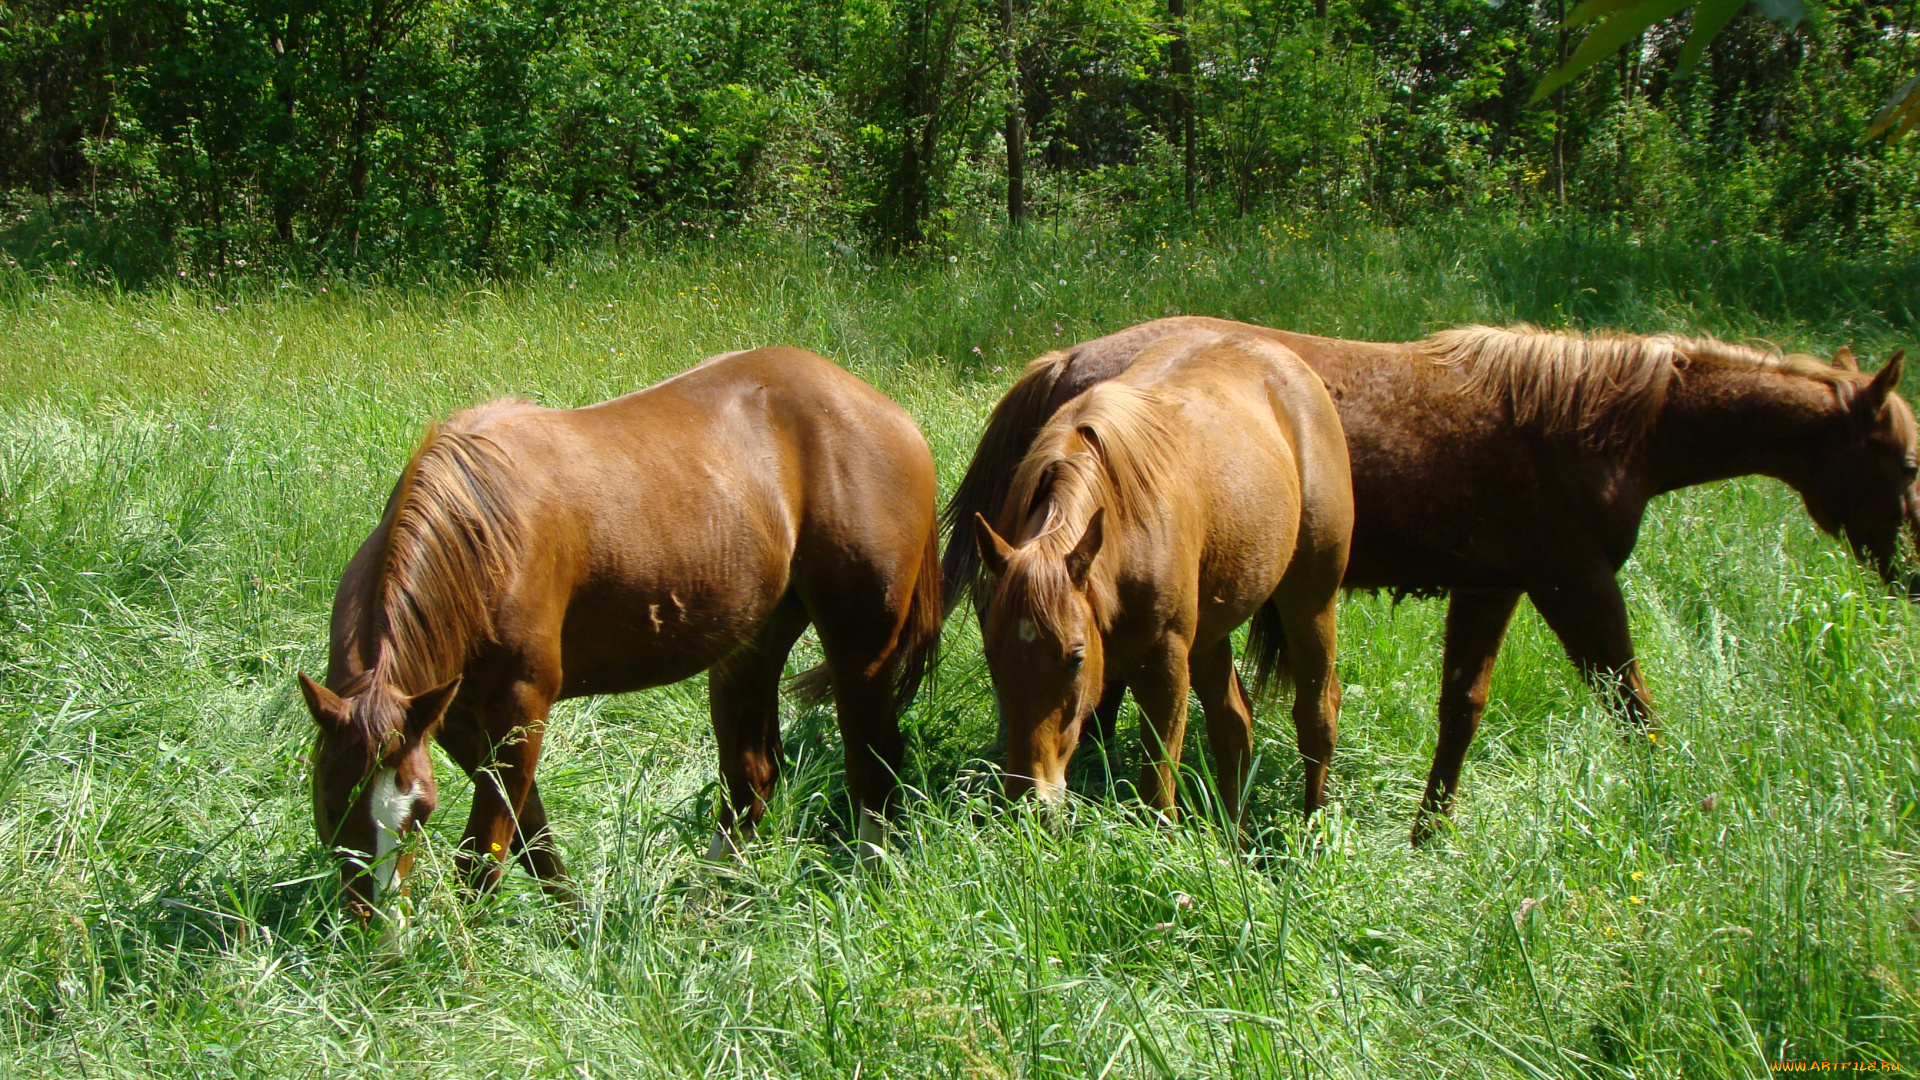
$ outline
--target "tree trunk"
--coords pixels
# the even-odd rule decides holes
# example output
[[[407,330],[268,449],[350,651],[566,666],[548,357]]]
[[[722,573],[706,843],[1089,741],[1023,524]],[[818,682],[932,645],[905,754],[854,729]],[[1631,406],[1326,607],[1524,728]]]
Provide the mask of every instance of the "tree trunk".
[[[1565,91],[1563,87],[1554,92],[1554,123],[1553,154],[1557,203],[1564,207],[1566,198],[1565,191],[1564,104]],[[1563,68],[1567,61],[1568,32],[1565,26],[1565,0],[1556,0],[1557,50],[1557,68]]]
[[[368,145],[378,106],[375,84],[377,64],[389,47],[394,14],[392,0],[372,0],[369,10],[365,47],[355,72],[354,110],[350,128],[350,156],[349,181],[350,212],[347,241],[348,259],[357,262],[370,168]]]
[[[277,157],[272,193],[275,236],[284,248],[293,244],[293,219],[299,200],[291,161],[297,138],[297,76],[304,46],[305,12],[296,8],[288,14],[283,34],[274,41],[276,60],[273,82],[277,108],[272,135]]]
[[[905,38],[907,53],[903,67],[901,106],[903,129],[900,164],[895,183],[893,220],[887,224],[890,237],[897,246],[908,247],[917,244],[922,238],[920,227],[927,160],[922,155],[922,134],[927,121],[929,89],[928,58],[932,0],[921,0],[910,6]]]
[[[1009,223],[1015,229],[1023,227],[1026,216],[1026,204],[1024,188],[1025,158],[1024,114],[1018,57],[1014,0],[1001,0],[1002,31],[1001,54],[1007,74],[1009,99],[1005,121],[1005,137],[1007,157],[1007,211]]]
[[[1170,47],[1170,57],[1175,85],[1175,110],[1183,144],[1184,201],[1190,212],[1196,206],[1196,184],[1195,180],[1196,150],[1192,95],[1193,65],[1188,37],[1186,0],[1167,0],[1173,37]]]

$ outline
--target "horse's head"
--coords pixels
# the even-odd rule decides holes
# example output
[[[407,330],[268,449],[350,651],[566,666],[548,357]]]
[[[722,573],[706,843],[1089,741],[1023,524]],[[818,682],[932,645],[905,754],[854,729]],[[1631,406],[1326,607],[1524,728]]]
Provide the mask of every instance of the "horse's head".
[[[316,826],[320,841],[340,859],[342,880],[350,905],[364,914],[397,888],[411,866],[411,854],[399,849],[402,836],[428,818],[438,802],[428,742],[459,686],[459,678],[409,698],[379,679],[365,679],[357,690],[344,698],[303,674],[298,675],[302,693],[318,728],[313,761],[313,794]]]
[[[1034,790],[1048,804],[1058,804],[1066,794],[1065,769],[1079,738],[1081,725],[1100,699],[1104,684],[1103,630],[1088,577],[1102,545],[1104,510],[1097,510],[1072,548],[1062,553],[1045,536],[1015,548],[1002,539],[980,515],[975,516],[976,539],[991,580],[983,623],[984,652],[1007,729],[1006,795],[1013,799]]]
[[[1920,454],[1913,411],[1895,392],[1903,370],[1903,350],[1870,379],[1858,375],[1835,384],[1844,413],[1830,422],[1800,474],[1790,478],[1817,526],[1845,538],[1857,556],[1874,567],[1889,583],[1895,581],[1902,526],[1914,529],[1915,542],[1920,543],[1920,493],[1916,493],[1916,476],[1920,476]],[[1839,366],[1857,371],[1850,350],[1843,349],[1834,359]]]

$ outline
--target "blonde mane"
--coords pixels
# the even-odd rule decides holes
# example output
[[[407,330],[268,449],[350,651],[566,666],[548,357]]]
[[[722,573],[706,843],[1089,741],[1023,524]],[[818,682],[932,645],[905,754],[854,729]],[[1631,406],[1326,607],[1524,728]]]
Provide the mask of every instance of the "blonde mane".
[[[1475,325],[1441,331],[1414,345],[1438,364],[1458,368],[1468,377],[1467,391],[1506,400],[1517,423],[1538,425],[1549,433],[1575,433],[1596,444],[1631,442],[1642,436],[1657,416],[1676,374],[1697,362],[1713,362],[1818,379],[1832,384],[1844,381],[1845,373],[1810,356],[1770,352],[1708,338],[1541,330],[1523,323],[1509,328]]]
[[[1163,416],[1167,406],[1156,394],[1121,383],[1101,383],[1061,409],[1044,427],[1018,468],[999,521],[999,532],[1021,544],[1017,571],[1010,569],[1002,581],[993,621],[1013,611],[1034,619],[1056,637],[1066,632],[1061,622],[1074,589],[1064,559],[1081,537],[1082,527],[1101,507],[1108,510],[1106,533],[1110,545],[1117,527],[1152,511],[1169,482],[1173,467],[1169,451],[1174,437]],[[1112,576],[1096,574],[1089,579],[1089,593],[1098,622],[1105,628],[1118,608]],[[1027,520],[1041,514],[1040,524],[1022,541]]]
[[[392,514],[376,584],[375,671],[404,694],[419,693],[461,672],[475,647],[495,637],[491,600],[508,582],[525,549],[524,492],[496,443],[471,429],[477,421],[520,402],[505,400],[475,408],[431,429],[402,474],[394,493]]]

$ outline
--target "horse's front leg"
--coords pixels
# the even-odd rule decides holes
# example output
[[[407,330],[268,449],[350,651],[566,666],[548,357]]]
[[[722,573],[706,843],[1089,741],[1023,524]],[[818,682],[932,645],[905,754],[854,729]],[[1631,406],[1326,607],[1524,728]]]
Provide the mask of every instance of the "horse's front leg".
[[[1654,716],[1651,699],[1640,672],[1630,633],[1626,606],[1615,575],[1608,570],[1596,569],[1593,573],[1529,591],[1529,598],[1562,644],[1586,683],[1638,730],[1646,730]]]
[[[1412,843],[1417,847],[1430,838],[1439,825],[1438,819],[1450,815],[1464,757],[1473,739],[1485,706],[1495,661],[1520,595],[1518,590],[1459,590],[1452,591],[1446,618],[1442,681],[1439,703],[1439,734],[1434,758],[1412,834]]]
[[[516,682],[500,692],[496,699],[476,707],[478,723],[440,731],[440,743],[474,780],[473,800],[464,837],[457,857],[460,869],[474,891],[482,894],[497,887],[509,856],[514,856],[557,898],[570,903],[577,899],[567,883],[563,862],[553,846],[546,813],[533,780],[552,699],[549,692],[531,682]]]
[[[1140,797],[1169,824],[1175,817],[1174,805],[1179,763],[1186,729],[1190,680],[1187,642],[1170,636],[1131,673],[1128,682],[1141,713],[1141,733],[1145,758],[1139,790]]]

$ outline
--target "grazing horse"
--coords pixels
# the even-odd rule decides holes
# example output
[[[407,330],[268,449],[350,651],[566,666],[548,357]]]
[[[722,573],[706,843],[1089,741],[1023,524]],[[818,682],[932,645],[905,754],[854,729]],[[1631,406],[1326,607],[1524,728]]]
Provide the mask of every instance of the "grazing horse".
[[[1306,770],[1304,806],[1309,815],[1322,804],[1338,713],[1335,600],[1345,568],[1353,513],[1346,448],[1337,414],[1321,382],[1290,350],[1259,336],[1199,328],[1161,338],[1141,351],[1127,370],[1066,403],[1032,440],[992,523],[975,513],[975,542],[990,576],[983,609],[983,646],[1007,730],[1007,794],[1013,798],[1032,790],[1050,804],[1064,797],[1065,770],[1085,720],[1109,684],[1130,687],[1140,705],[1148,760],[1139,791],[1149,806],[1170,815],[1191,687],[1202,703],[1225,816],[1238,824],[1251,753],[1252,712],[1234,664],[1231,633],[1252,618],[1257,690],[1276,671],[1295,683],[1294,722]]]
[[[1162,340],[1206,329],[1264,337],[1293,349],[1323,378],[1339,410],[1352,464],[1355,522],[1345,587],[1449,597],[1439,710],[1440,736],[1412,839],[1419,844],[1451,808],[1462,762],[1481,716],[1496,655],[1520,596],[1528,595],[1586,681],[1640,724],[1651,718],[1651,704],[1636,661],[1616,574],[1631,552],[1648,501],[1678,488],[1749,474],[1774,476],[1796,489],[1817,526],[1845,538],[1856,555],[1893,583],[1903,524],[1920,530],[1914,415],[1896,391],[1903,366],[1899,352],[1873,377],[1861,373],[1845,348],[1831,365],[1803,355],[1782,356],[1708,339],[1467,327],[1406,344],[1345,341],[1202,318],[1173,318],[1147,323],[1034,360],[996,408],[946,516],[951,529],[1003,503],[1017,465],[1050,417],[1089,387],[1124,374]],[[955,532],[943,559],[950,604],[978,577],[976,546]],[[1108,725],[1121,697],[1111,686],[1099,712]]]
[[[718,858],[758,823],[783,759],[776,697],[788,650],[811,622],[826,656],[807,688],[835,699],[861,842],[879,845],[904,751],[896,718],[913,697],[938,643],[940,608],[933,460],[914,422],[889,399],[830,361],[802,350],[774,348],[720,355],[649,389],[585,408],[559,411],[509,399],[471,409],[432,430],[401,475],[378,525],[351,560],[336,592],[326,685],[299,678],[318,731],[312,784],[319,839],[342,856],[343,886],[362,912],[396,886],[410,864],[398,841],[432,812],[437,798],[427,740],[433,737],[476,783],[459,863],[477,890],[495,886],[512,854],[557,897],[571,897],[534,778],[549,710],[557,699],[659,687],[710,670],[710,705],[726,792],[711,853]]]

